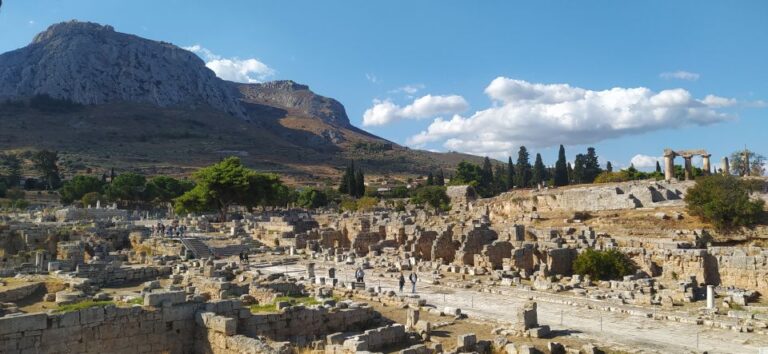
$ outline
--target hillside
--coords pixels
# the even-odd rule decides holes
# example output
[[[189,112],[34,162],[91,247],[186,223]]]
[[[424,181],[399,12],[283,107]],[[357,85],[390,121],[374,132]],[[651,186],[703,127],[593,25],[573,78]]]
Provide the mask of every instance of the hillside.
[[[194,54],[169,43],[153,41],[115,31],[111,26],[72,21],[54,25],[36,36],[28,46],[0,55],[0,120],[0,150],[20,150],[49,149],[60,151],[70,174],[86,168],[129,170],[157,173],[186,174],[191,169],[216,161],[227,155],[238,155],[251,167],[287,175],[289,179],[307,182],[335,178],[350,159],[355,159],[371,174],[422,174],[437,168],[451,169],[462,160],[480,161],[478,157],[461,154],[441,154],[408,149],[352,126],[342,104],[334,99],[314,94],[308,86],[285,80],[256,84],[242,84],[221,80]],[[39,101],[47,95],[54,99]]]

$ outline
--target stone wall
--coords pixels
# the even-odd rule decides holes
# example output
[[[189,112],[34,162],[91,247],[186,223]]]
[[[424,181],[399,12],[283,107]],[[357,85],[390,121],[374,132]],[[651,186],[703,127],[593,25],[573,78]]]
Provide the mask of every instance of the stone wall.
[[[249,337],[263,336],[277,341],[288,340],[295,342],[300,342],[330,333],[357,330],[368,328],[377,321],[379,315],[367,304],[343,309],[339,308],[328,309],[324,308],[311,309],[300,306],[287,308],[283,313],[269,314],[255,314],[239,320],[238,327],[238,332]]]
[[[37,291],[43,287],[43,283],[38,282],[34,282],[6,289],[4,287],[0,288],[0,303],[5,302],[16,302],[23,299]]]
[[[544,212],[551,211],[592,211],[633,209],[641,207],[650,207],[666,205],[682,205],[685,192],[694,182],[635,181],[604,185],[558,189],[523,191],[517,191],[506,193],[496,198],[483,200],[477,203],[481,207],[488,207],[492,221],[504,221],[532,211]]]
[[[117,267],[106,264],[90,264],[88,265],[80,265],[77,269],[71,276],[79,278],[87,278],[93,283],[100,286],[113,285],[119,285],[125,283],[139,282],[153,280],[171,274],[171,267],[167,266],[137,266]]]
[[[12,317],[7,316],[0,318],[0,353],[21,353],[25,352],[48,353],[186,353],[192,352],[194,341],[194,325],[193,316],[196,310],[206,304],[182,304],[155,311],[138,307],[122,308],[113,306],[95,307],[69,313],[49,315],[44,313],[30,314]]]

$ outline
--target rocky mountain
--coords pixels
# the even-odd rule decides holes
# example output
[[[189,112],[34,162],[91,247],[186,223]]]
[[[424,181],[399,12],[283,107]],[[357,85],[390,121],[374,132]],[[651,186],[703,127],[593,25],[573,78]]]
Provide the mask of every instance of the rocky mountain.
[[[117,32],[111,27],[87,22],[70,21],[53,25],[39,35],[26,47],[0,55],[0,97],[13,98],[45,93],[55,98],[67,99],[82,104],[100,104],[120,102],[150,103],[162,107],[181,105],[193,106],[202,103],[245,119],[246,115],[239,102],[239,94],[207,68],[202,60],[194,54],[171,44],[144,39],[136,36]]]
[[[235,83],[219,79],[197,55],[171,44],[117,32],[112,27],[86,22],[71,21],[53,25],[35,37],[28,46],[0,55],[0,151],[14,149],[56,149],[67,155],[75,167],[114,166],[155,171],[159,168],[183,170],[216,161],[224,155],[238,155],[253,166],[282,173],[299,175],[297,179],[335,177],[351,158],[367,169],[384,173],[422,173],[438,168],[450,169],[461,160],[477,158],[460,154],[440,154],[408,149],[366,132],[351,125],[343,105],[334,99],[317,95],[305,85],[286,80],[254,84]],[[52,109],[33,104],[40,95],[81,104],[74,107]]]

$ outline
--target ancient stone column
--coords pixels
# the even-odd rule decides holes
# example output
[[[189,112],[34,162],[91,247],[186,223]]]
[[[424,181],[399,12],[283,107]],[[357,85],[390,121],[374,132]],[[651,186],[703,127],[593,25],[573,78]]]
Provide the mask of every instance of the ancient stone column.
[[[307,278],[314,278],[315,276],[315,263],[308,263],[307,266]]]
[[[406,328],[410,329],[414,329],[419,320],[419,316],[420,314],[418,309],[414,309],[410,308],[407,311]]]
[[[684,162],[685,180],[691,180],[693,179],[693,175],[692,162],[691,163],[692,156],[688,155],[690,156],[683,156],[684,160]]]
[[[674,177],[674,159],[675,157],[674,152],[669,151],[665,151],[664,160],[664,166],[665,180],[669,181],[673,179]]]
[[[714,309],[715,307],[715,301],[714,286],[712,285],[707,285],[706,296],[707,294],[706,303],[707,309]]]
[[[711,172],[710,161],[711,154],[704,154],[706,155],[702,155],[702,168],[704,175],[710,175]]]
[[[744,154],[743,152],[744,168],[744,176],[749,176],[750,174],[749,152],[749,151],[745,149]]]
[[[723,157],[721,163],[721,167],[723,175],[728,175],[730,174],[730,170],[729,161],[727,157]]]
[[[35,265],[38,271],[40,271],[44,270],[45,256],[45,255],[43,251],[37,251],[35,254]]]

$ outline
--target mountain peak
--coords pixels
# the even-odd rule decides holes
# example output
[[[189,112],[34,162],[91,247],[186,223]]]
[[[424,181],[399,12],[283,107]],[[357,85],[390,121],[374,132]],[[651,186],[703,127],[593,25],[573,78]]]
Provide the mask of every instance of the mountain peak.
[[[113,26],[99,24],[90,22],[85,22],[74,20],[63,22],[51,25],[44,31],[36,35],[31,43],[41,43],[58,37],[65,38],[80,35],[97,35],[101,33],[115,33]]]

